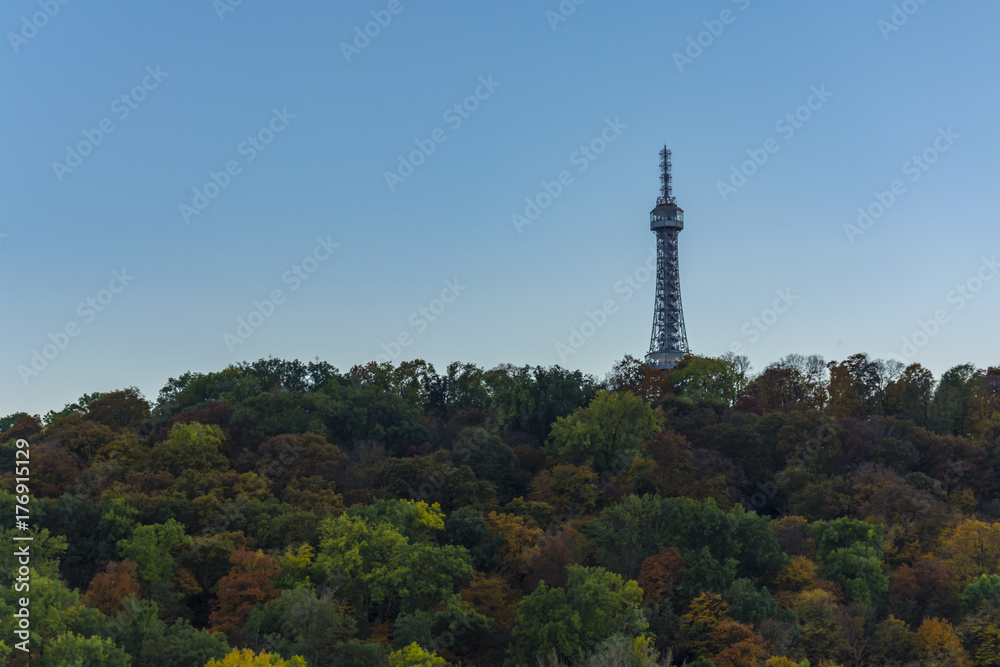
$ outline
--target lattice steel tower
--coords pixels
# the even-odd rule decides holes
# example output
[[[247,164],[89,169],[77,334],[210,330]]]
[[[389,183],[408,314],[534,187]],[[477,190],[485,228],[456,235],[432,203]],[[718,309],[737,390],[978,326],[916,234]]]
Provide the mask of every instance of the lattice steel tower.
[[[656,288],[652,333],[649,352],[646,356],[646,362],[651,368],[672,369],[689,351],[682,309],[678,260],[678,235],[684,226],[684,215],[672,194],[671,175],[671,151],[664,147],[660,153],[661,161],[661,193],[651,214],[650,229],[656,234],[657,263]]]

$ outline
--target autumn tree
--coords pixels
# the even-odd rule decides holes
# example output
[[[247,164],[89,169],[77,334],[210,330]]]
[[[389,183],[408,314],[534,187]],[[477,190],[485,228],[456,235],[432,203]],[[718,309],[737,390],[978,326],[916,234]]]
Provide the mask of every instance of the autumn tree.
[[[32,438],[42,430],[42,424],[37,416],[28,415],[27,413],[15,413],[0,420],[0,426],[3,430],[0,433],[0,442],[7,442],[12,440]]]
[[[477,572],[469,585],[460,592],[461,598],[478,612],[495,620],[498,628],[510,628],[513,624],[517,611],[517,604],[521,597],[520,593],[509,585],[502,577]]]
[[[729,607],[720,594],[706,592],[692,599],[688,611],[682,617],[682,631],[684,639],[682,645],[693,657],[703,656],[708,657],[720,650],[722,646],[717,640],[714,634],[716,630],[725,619]]]
[[[87,407],[87,418],[116,429],[134,428],[150,416],[150,406],[136,387],[130,387],[123,390],[106,393],[90,402]]]
[[[647,456],[655,462],[655,473],[654,481],[657,493],[664,496],[676,495],[687,475],[687,465],[691,455],[691,445],[685,437],[670,429],[665,429],[645,443]]]
[[[141,598],[139,583],[135,577],[137,567],[136,563],[129,561],[109,562],[104,572],[95,576],[91,582],[84,599],[87,603],[92,605],[106,615],[112,616],[122,611],[122,600],[126,597],[131,596],[137,599]]]
[[[647,602],[675,596],[677,587],[685,565],[685,561],[676,547],[668,547],[651,556],[644,559],[640,566],[637,582],[644,592],[644,601]]]
[[[514,584],[520,584],[523,577],[529,570],[529,562],[540,552],[537,543],[542,534],[540,529],[529,527],[523,518],[515,515],[495,512],[490,512],[486,517],[486,522],[491,535],[504,539],[499,551],[499,557],[501,561],[500,572]]]
[[[579,562],[579,549],[574,545],[575,537],[580,534],[574,529],[570,528],[554,540],[543,540],[540,550],[529,562],[529,571],[522,582],[524,591],[532,591],[542,580],[554,587],[560,587],[565,585],[568,577],[568,567]]]
[[[956,585],[962,588],[981,574],[993,573],[1000,570],[1000,523],[988,523],[974,519],[964,519],[956,525],[944,531],[939,538],[937,550],[944,563],[952,571]]]
[[[946,620],[935,618],[926,618],[918,628],[913,638],[912,655],[921,660],[922,664],[944,667],[971,667],[972,663],[962,645],[960,637],[951,624]]]
[[[244,549],[236,549],[229,558],[233,566],[229,573],[218,581],[217,600],[210,618],[212,630],[232,634],[242,628],[247,616],[256,604],[265,603],[277,597],[279,593],[273,583],[273,579],[279,572],[276,559],[259,551],[255,552]]]
[[[764,654],[765,647],[763,638],[754,632],[753,627],[726,618],[720,622],[711,633],[711,639],[719,648],[715,654],[710,657],[716,667],[740,667],[757,664]]]
[[[278,494],[293,480],[304,477],[319,477],[328,484],[332,482],[344,466],[347,456],[335,445],[330,443],[323,437],[315,433],[285,434],[270,438],[261,445],[257,454],[257,472],[273,484]]]
[[[796,648],[804,655],[816,660],[833,660],[844,646],[837,611],[836,597],[828,591],[817,589],[801,591],[794,597],[791,607],[799,619],[800,627],[795,643]]]

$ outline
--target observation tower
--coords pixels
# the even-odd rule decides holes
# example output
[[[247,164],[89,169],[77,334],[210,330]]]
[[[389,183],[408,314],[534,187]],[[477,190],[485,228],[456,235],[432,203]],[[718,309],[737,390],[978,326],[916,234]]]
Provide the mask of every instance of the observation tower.
[[[671,151],[664,147],[660,153],[661,181],[661,191],[656,204],[650,215],[650,228],[656,236],[657,266],[656,275],[656,288],[652,332],[649,352],[644,359],[649,367],[660,369],[672,369],[689,351],[682,309],[678,257],[678,234],[684,227],[684,214],[672,194],[671,173]]]

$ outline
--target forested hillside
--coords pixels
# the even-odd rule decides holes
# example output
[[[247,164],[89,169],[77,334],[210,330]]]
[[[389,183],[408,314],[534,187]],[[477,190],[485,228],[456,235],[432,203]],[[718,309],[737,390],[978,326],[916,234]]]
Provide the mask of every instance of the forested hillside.
[[[84,395],[77,403],[43,416],[16,413],[0,420],[2,540],[31,536],[30,591],[15,591],[18,563],[12,547],[1,552],[0,660],[2,664],[179,667],[258,665],[691,665],[792,667],[798,665],[1000,665],[1000,369],[959,365],[936,378],[925,369],[856,355],[837,363],[795,354],[752,375],[744,357],[688,358],[670,372],[654,371],[628,356],[601,379],[556,367],[478,367],[454,362],[441,372],[423,362],[358,366],[345,373],[323,362],[264,360],[171,379],[152,403],[133,388]],[[30,596],[31,656],[15,648],[18,600]],[[17,451],[30,451],[30,482],[19,490],[15,477]],[[30,492],[28,531],[15,526],[15,503]]]

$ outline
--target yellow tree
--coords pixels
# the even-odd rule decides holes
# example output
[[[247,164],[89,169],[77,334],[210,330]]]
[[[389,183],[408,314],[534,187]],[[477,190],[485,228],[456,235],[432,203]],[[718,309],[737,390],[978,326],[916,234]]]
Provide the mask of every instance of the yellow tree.
[[[1000,665],[1000,610],[997,609],[995,601],[990,601],[979,605],[977,613],[968,615],[961,628],[962,634],[971,645],[971,654],[976,665]]]
[[[539,529],[530,528],[522,517],[510,514],[498,513],[492,510],[486,518],[488,529],[493,537],[499,536],[503,538],[505,542],[499,553],[501,560],[501,573],[508,577],[513,583],[519,583],[521,579],[529,570],[528,565],[530,560],[540,552],[537,543],[543,532]]]
[[[833,594],[824,589],[803,590],[794,597],[791,608],[799,617],[801,624],[801,631],[796,641],[797,648],[812,659],[831,659],[835,656],[842,644],[841,629],[837,617],[837,604]]]
[[[803,556],[793,556],[790,562],[782,566],[775,578],[775,582],[778,592],[776,598],[784,605],[790,604],[796,593],[803,590],[809,585],[814,583],[816,572],[816,566],[813,561]]]
[[[806,660],[800,663],[797,663],[783,656],[771,656],[765,663],[764,667],[809,667],[810,661]]]
[[[979,520],[965,519],[952,528],[944,531],[939,540],[938,551],[941,558],[954,575],[954,582],[960,591],[971,581],[982,574],[991,574],[1000,570],[1000,523],[988,524]]]
[[[476,572],[472,581],[467,588],[460,591],[461,598],[478,612],[494,619],[500,628],[508,628],[512,626],[517,613],[517,604],[521,597],[520,593],[514,589],[502,578],[498,576]]]
[[[922,665],[929,667],[972,667],[972,663],[962,645],[960,637],[954,628],[948,621],[937,618],[926,618],[915,633],[913,641],[912,655],[920,659]]]
[[[719,647],[713,633],[724,619],[729,607],[720,594],[706,592],[693,599],[688,612],[682,616],[682,631],[685,637],[684,646],[695,655],[702,655],[709,656],[715,653]]]
[[[430,651],[424,649],[414,642],[402,649],[392,652],[389,657],[388,663],[389,667],[444,667],[448,665],[447,661]]]
[[[233,649],[233,651],[220,660],[213,659],[206,663],[204,667],[308,667],[305,659],[299,656],[295,656],[287,660],[283,659],[280,655],[263,652],[258,654],[249,649]]]

